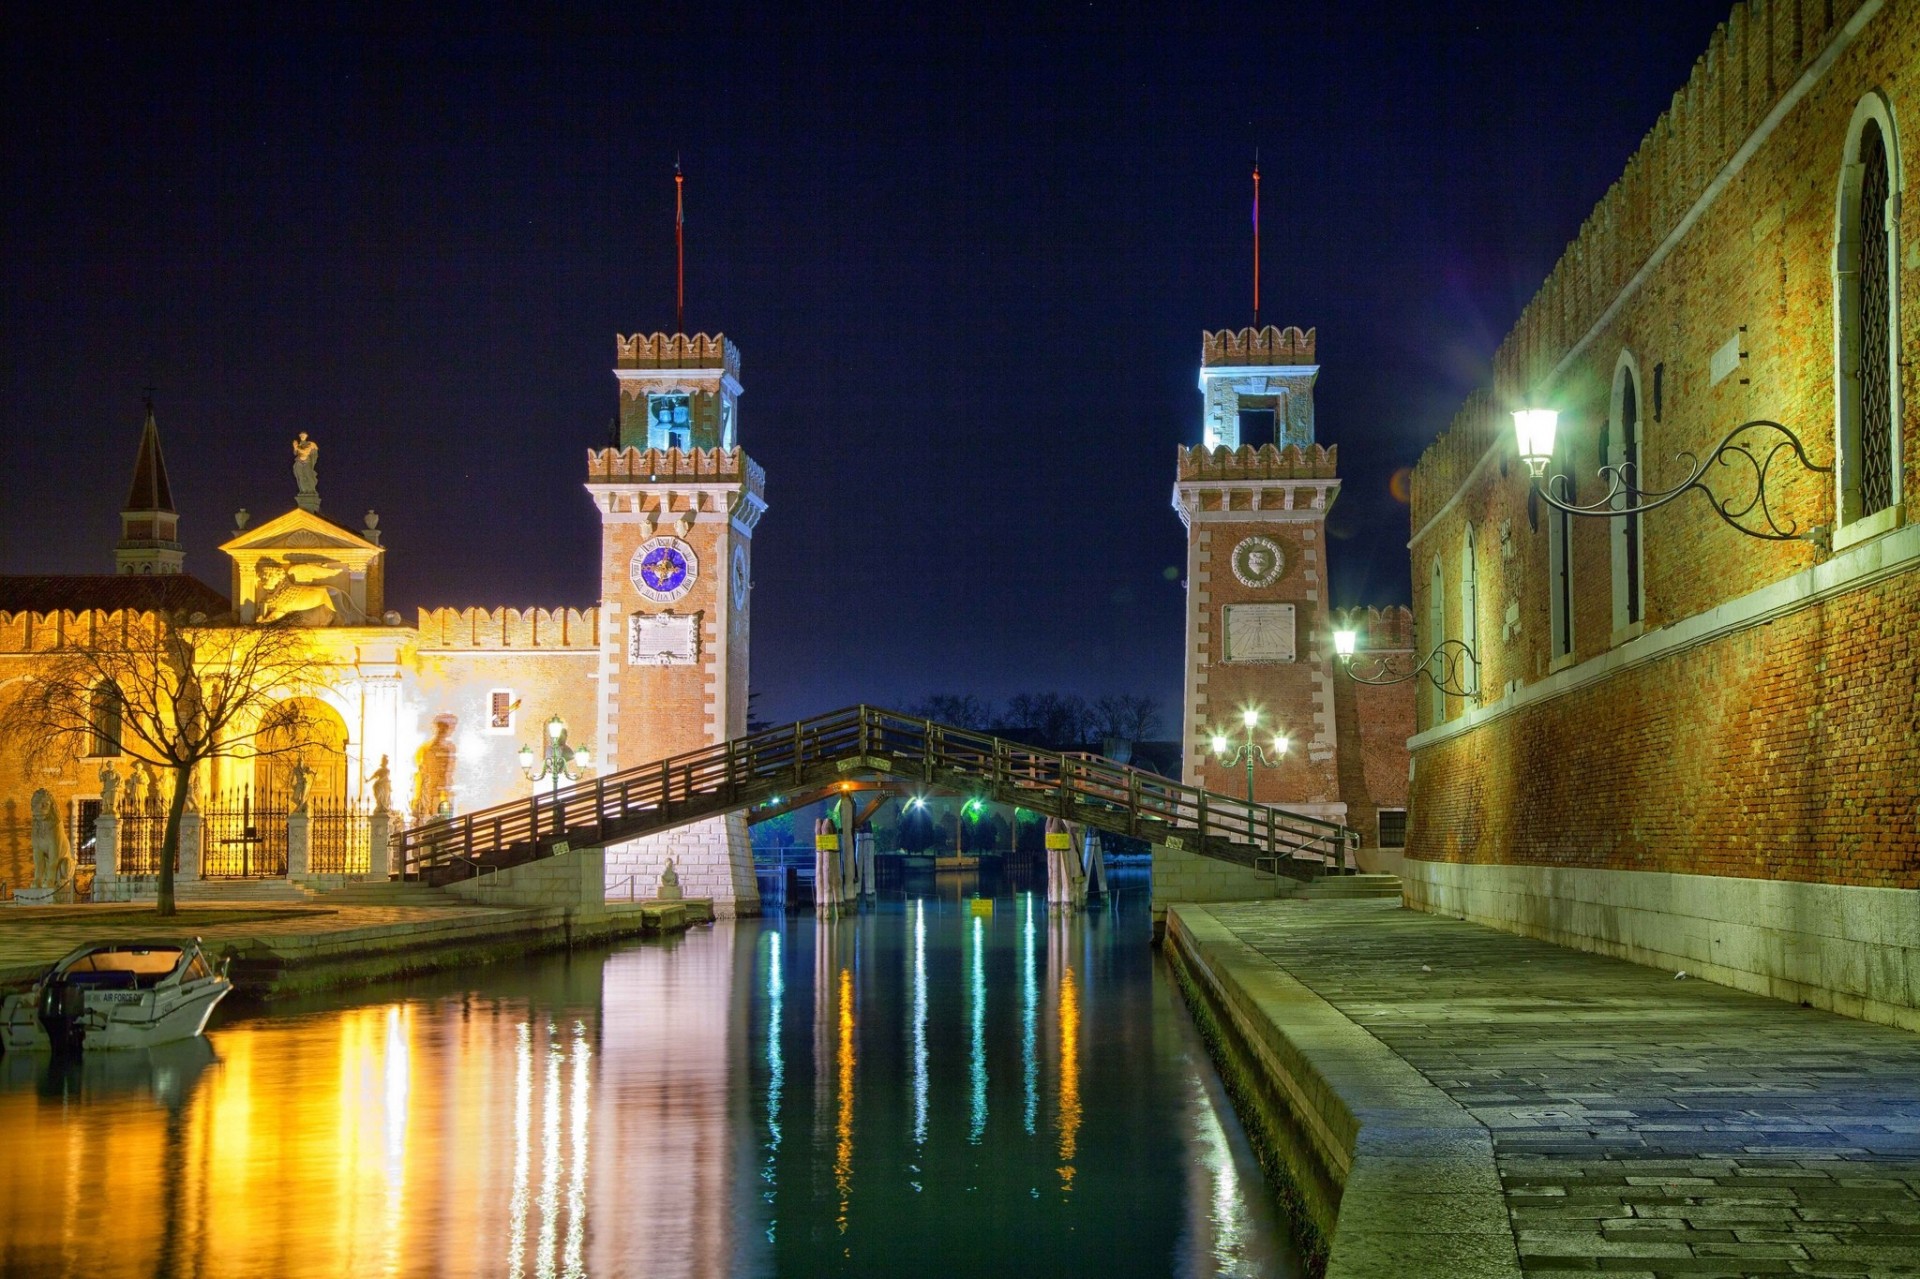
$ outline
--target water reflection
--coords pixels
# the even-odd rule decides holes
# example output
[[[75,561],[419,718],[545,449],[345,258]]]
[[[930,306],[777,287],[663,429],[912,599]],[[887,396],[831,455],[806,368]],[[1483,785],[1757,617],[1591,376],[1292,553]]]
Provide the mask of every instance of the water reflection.
[[[239,1276],[487,1274],[522,1276],[993,1273],[1013,1267],[1047,1274],[1287,1274],[1291,1265],[1244,1142],[1145,938],[1145,914],[1053,919],[1025,895],[979,916],[958,900],[921,900],[835,921],[751,920],[663,944],[487,970],[231,1021],[204,1040],[153,1054],[96,1056],[62,1068],[28,1057],[0,1062],[0,1125],[10,1147],[0,1169],[0,1271],[28,1273]]]

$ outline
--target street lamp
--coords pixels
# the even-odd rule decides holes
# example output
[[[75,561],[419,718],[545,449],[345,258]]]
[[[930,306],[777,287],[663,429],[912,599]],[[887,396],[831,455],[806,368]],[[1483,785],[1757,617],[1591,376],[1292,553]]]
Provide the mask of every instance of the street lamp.
[[[1357,656],[1358,631],[1350,626],[1337,628],[1333,632],[1336,655],[1349,677],[1358,683],[1389,686],[1424,676],[1445,694],[1463,697],[1477,697],[1477,657],[1470,646],[1458,639],[1443,639],[1426,655],[1404,672],[1394,672],[1386,657],[1367,657],[1375,664],[1370,675],[1354,672],[1353,663]]]
[[[567,728],[562,718],[556,713],[546,723],[546,739],[543,756],[537,757],[533,746],[522,744],[518,753],[520,766],[529,780],[536,783],[551,778],[553,791],[556,795],[562,779],[577,782],[588,765],[590,757],[587,747],[569,748],[567,741]]]
[[[1638,488],[1635,462],[1601,466],[1598,473],[1607,483],[1607,492],[1592,504],[1574,505],[1558,495],[1570,487],[1564,476],[1547,477],[1547,467],[1552,457],[1557,424],[1557,410],[1527,407],[1513,412],[1518,453],[1527,466],[1533,492],[1554,509],[1570,515],[1607,518],[1634,516],[1655,510],[1695,488],[1705,494],[1715,514],[1727,524],[1748,536],[1775,541],[1800,540],[1824,541],[1824,527],[1801,533],[1795,520],[1782,528],[1770,506],[1767,486],[1773,464],[1785,451],[1811,472],[1830,473],[1833,468],[1812,463],[1799,437],[1783,424],[1767,419],[1753,419],[1734,428],[1702,459],[1687,451],[1675,455],[1691,469],[1678,485],[1661,491]],[[1715,464],[1752,472],[1754,490],[1744,502],[1716,495],[1705,478]],[[1742,522],[1750,517],[1764,522],[1764,527]]]
[[[1253,738],[1259,719],[1259,712],[1249,707],[1241,713],[1246,736],[1245,742],[1236,746],[1224,734],[1215,732],[1211,743],[1214,753],[1219,756],[1224,767],[1232,767],[1244,758],[1246,770],[1247,798],[1250,804],[1254,802],[1254,773],[1256,761],[1263,767],[1278,768],[1290,745],[1285,733],[1277,733],[1271,741],[1275,759],[1268,760],[1262,748]]]

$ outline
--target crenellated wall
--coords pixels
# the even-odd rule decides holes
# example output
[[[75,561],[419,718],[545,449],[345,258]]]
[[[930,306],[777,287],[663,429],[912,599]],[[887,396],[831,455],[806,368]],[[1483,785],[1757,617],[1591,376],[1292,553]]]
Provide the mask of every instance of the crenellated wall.
[[[548,649],[596,651],[600,641],[598,609],[439,608],[418,610],[419,645],[426,649]]]
[[[1269,325],[1257,330],[1250,328],[1203,332],[1202,367],[1305,365],[1315,363],[1316,329],[1303,330],[1292,326],[1281,328]]]
[[[1321,479],[1332,480],[1337,478],[1338,447],[1315,445],[1305,447],[1289,446],[1283,450],[1270,445],[1213,448],[1180,446],[1178,450],[1178,478],[1181,482],[1218,480],[1228,482],[1255,480]]]

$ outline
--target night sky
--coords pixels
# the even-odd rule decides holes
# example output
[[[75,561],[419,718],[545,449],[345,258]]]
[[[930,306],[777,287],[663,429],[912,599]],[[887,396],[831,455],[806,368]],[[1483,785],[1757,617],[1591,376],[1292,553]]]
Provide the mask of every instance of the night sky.
[[[1336,605],[1408,601],[1407,514],[1388,489],[1486,373],[1490,353],[1726,16],[1728,0],[1587,4],[1073,6],[1043,20],[903,21],[903,9],[836,8],[832,26],[721,5],[609,6],[569,27],[471,5],[441,20],[318,21],[291,6],[222,29],[149,10],[7,9],[0,151],[0,573],[108,572],[146,387],[152,384],[192,573],[226,590],[221,541],[241,505],[261,522],[292,505],[289,440],[300,429],[318,439],[324,512],[348,524],[376,507],[387,539],[389,607],[595,604],[599,526],[581,481],[614,412],[613,334],[672,328],[674,157],[688,173],[688,330],[725,331],[744,352],[740,439],[767,471],[770,509],[755,538],[753,684],[768,720],[864,701],[901,706],[930,691],[1150,692],[1173,718],[1180,676],[1182,529],[1170,506],[1175,444],[1198,442],[1200,331],[1250,323],[1249,160],[1263,159],[1264,321],[1319,328],[1318,438],[1340,446],[1344,490],[1330,520]]]

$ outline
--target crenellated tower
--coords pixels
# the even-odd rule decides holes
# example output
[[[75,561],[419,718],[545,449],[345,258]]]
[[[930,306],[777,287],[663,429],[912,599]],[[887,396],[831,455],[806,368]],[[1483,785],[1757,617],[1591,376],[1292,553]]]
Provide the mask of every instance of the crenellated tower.
[[[1245,765],[1224,765],[1209,747],[1216,732],[1238,745],[1246,740],[1243,711],[1259,714],[1255,740],[1272,757],[1274,735],[1284,732],[1289,746],[1280,767],[1255,769],[1255,798],[1314,816],[1342,821],[1345,814],[1338,767],[1333,666],[1325,599],[1325,519],[1339,491],[1336,451],[1314,441],[1315,330],[1270,327],[1204,333],[1199,384],[1203,397],[1202,444],[1179,449],[1173,504],[1188,531],[1186,647],[1183,717],[1183,780],[1229,794],[1245,793]]]
[[[184,550],[178,536],[178,515],[174,507],[153,409],[148,404],[128,495],[120,513],[121,537],[115,548],[115,572],[121,574],[169,575],[184,572]]]
[[[745,733],[748,688],[752,537],[765,507],[764,472],[736,443],[740,361],[737,347],[722,335],[654,334],[617,337],[615,374],[619,390],[618,447],[589,452],[587,485],[602,519],[601,659],[599,665],[599,765],[606,771],[642,765]],[[671,856],[687,895],[712,897],[719,911],[757,912],[758,899],[744,818],[736,814],[607,851],[609,883],[631,876],[648,891]]]

